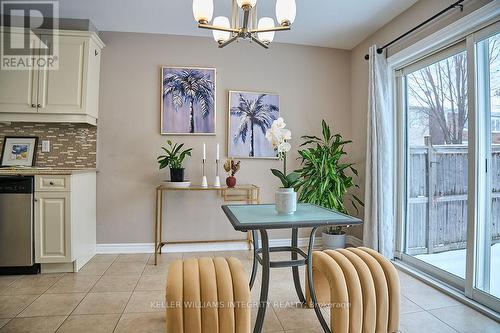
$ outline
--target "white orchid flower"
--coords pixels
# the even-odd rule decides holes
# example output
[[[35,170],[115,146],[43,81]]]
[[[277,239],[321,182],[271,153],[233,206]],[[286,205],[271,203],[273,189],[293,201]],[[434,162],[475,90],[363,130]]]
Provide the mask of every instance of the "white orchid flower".
[[[278,147],[277,149],[279,153],[285,153],[291,150],[291,145],[287,142],[282,142]]]
[[[272,127],[276,127],[277,128],[282,129],[286,127],[286,125],[283,118],[281,117],[279,117],[279,118],[273,121]]]

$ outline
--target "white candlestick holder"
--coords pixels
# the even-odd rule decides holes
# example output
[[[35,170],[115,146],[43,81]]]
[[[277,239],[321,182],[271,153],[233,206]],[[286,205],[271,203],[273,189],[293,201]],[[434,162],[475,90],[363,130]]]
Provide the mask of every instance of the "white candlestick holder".
[[[204,158],[202,161],[202,181],[201,186],[204,187],[208,187],[208,185],[207,178],[205,174],[205,164],[206,160]]]
[[[214,187],[221,187],[220,179],[219,174],[219,159],[216,159],[216,167],[215,176]]]

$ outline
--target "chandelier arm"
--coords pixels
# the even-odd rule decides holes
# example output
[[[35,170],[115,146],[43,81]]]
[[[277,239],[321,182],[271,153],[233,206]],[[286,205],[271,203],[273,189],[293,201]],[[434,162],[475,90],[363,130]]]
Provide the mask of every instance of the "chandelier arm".
[[[261,41],[257,38],[255,36],[251,35],[251,38],[254,42],[263,47],[268,50],[269,46]]]
[[[231,28],[227,28],[219,26],[215,26],[206,24],[198,24],[199,29],[200,28],[212,30],[217,30],[222,31],[235,33],[239,33],[240,31],[241,30]]]
[[[219,43],[219,48],[222,48],[232,43],[238,39],[240,37],[237,35],[235,35],[226,41],[222,43]]]
[[[277,31],[282,31],[291,30],[291,27],[289,26],[279,26],[270,28],[262,29],[255,29],[248,32],[252,33],[266,32]]]

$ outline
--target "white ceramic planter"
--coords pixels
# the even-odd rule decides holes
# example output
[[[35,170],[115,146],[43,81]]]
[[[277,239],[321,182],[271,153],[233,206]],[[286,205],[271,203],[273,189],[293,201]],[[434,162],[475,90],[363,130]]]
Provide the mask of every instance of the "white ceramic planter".
[[[296,211],[297,207],[297,194],[293,188],[279,188],[275,193],[275,197],[276,211],[280,214],[292,214]]]
[[[345,248],[346,244],[346,235],[344,231],[343,234],[338,235],[330,234],[323,232],[322,235],[322,245],[323,249],[332,249]]]

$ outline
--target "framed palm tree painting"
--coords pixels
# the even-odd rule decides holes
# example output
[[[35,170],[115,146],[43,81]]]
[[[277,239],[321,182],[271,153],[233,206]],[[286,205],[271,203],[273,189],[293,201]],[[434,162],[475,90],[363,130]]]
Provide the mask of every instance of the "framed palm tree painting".
[[[161,71],[161,134],[184,135],[215,135],[216,127],[216,107],[215,103],[216,89],[216,68],[170,67],[162,66]]]
[[[247,92],[239,91],[229,91],[228,141],[228,156],[236,158],[277,158],[277,154],[265,136],[266,131],[270,128],[274,120],[278,118],[280,113],[280,106],[279,95],[268,93]]]

